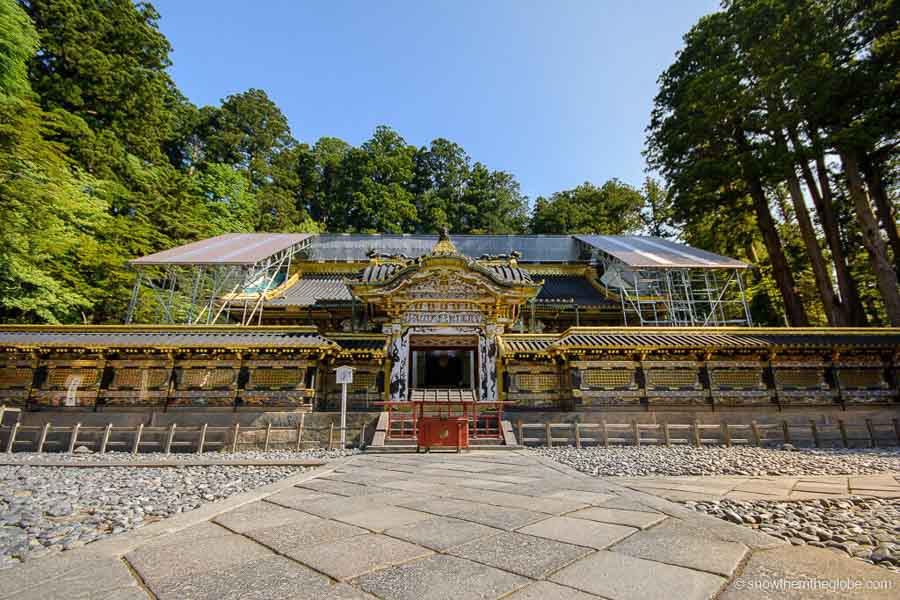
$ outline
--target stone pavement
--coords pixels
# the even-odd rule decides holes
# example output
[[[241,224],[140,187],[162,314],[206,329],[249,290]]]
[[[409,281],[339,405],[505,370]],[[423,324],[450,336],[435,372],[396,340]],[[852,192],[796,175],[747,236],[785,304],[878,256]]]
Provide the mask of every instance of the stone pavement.
[[[660,496],[675,501],[710,501],[728,499],[742,501],[764,500],[777,501],[787,500],[832,499],[854,495],[893,498],[900,498],[900,473],[882,473],[871,475],[836,476],[782,476],[760,477],[712,476],[616,478],[608,479],[628,488]]]
[[[528,452],[473,452],[465,454],[365,455],[331,463],[315,471],[75,550],[0,572],[0,598],[209,599],[325,598],[440,599],[606,599],[825,598],[821,586],[840,579],[859,583],[856,591],[832,597],[897,598],[900,576],[831,551],[786,545],[766,535],[688,510],[660,497],[628,489],[606,479],[593,478]]]

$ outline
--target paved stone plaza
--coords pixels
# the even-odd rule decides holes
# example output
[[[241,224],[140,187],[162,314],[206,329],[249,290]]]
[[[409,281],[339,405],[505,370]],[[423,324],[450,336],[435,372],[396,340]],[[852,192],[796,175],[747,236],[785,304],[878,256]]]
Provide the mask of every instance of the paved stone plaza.
[[[356,456],[94,544],[0,572],[0,598],[211,599],[280,598],[486,599],[593,599],[818,598],[827,597],[896,598],[900,576],[827,549],[793,546],[758,532],[692,511],[659,496],[651,486],[642,491],[629,489],[610,479],[594,478],[530,453],[493,451],[462,454]],[[842,581],[854,582],[855,592],[828,593],[822,588]]]

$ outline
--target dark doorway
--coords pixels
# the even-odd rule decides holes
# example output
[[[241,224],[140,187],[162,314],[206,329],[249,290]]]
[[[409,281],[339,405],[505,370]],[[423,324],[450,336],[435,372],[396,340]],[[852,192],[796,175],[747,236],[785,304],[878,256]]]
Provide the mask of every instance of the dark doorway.
[[[457,352],[427,352],[425,369],[426,377],[426,387],[437,387],[458,388],[463,387],[463,380],[462,361]]]
[[[413,349],[412,354],[410,380],[414,388],[472,389],[476,374],[475,357],[476,353],[474,349]]]

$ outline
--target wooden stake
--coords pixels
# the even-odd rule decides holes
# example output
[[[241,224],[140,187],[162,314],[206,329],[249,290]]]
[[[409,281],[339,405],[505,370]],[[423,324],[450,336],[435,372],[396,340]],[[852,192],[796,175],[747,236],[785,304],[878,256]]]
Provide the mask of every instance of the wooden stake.
[[[197,450],[197,454],[202,454],[205,446],[205,442],[207,433],[208,424],[204,423],[201,428],[200,432],[200,436]]]
[[[722,440],[726,447],[731,447],[732,444],[731,441],[730,429],[727,423],[723,421],[720,426],[721,426]]]
[[[78,434],[82,423],[76,423],[72,430],[72,432],[69,443],[68,449],[68,453],[73,453],[77,442]]]
[[[112,425],[111,423],[108,423],[104,430],[104,432],[99,450],[100,454],[105,454],[108,443],[111,435]]]
[[[755,446],[759,447],[761,444],[761,438],[759,429],[758,424],[755,420],[751,420],[751,431]]]
[[[171,447],[175,436],[176,424],[172,423],[169,427],[165,444],[164,449],[164,453],[168,456],[171,452]]]
[[[524,438],[524,433],[523,423],[521,418],[516,420],[516,425],[518,437],[518,443],[523,446],[525,445]]]
[[[545,422],[545,443],[546,447],[551,448],[553,445],[551,426],[550,422]]]
[[[272,425],[270,421],[266,427],[265,433],[264,444],[264,451],[268,451],[270,440]]]
[[[136,454],[138,453],[144,425],[141,422],[136,429],[132,447],[132,454]]]
[[[874,448],[877,447],[877,441],[875,433],[874,426],[871,419],[866,419],[865,421],[869,436],[870,447]]]
[[[232,439],[231,452],[234,453],[237,451],[237,447],[239,436],[240,427],[239,423],[235,423],[233,430],[233,435]]]
[[[573,424],[575,444],[576,448],[581,449],[581,440],[579,424],[576,422]]]
[[[300,414],[300,421],[298,427],[296,448],[297,452],[302,450],[302,442],[304,430],[305,420],[305,413]]]
[[[842,419],[838,419],[838,425],[843,445],[845,448],[849,448],[849,440],[845,423]]]
[[[893,419],[892,419],[895,435],[897,440],[897,444],[900,445],[900,419],[895,418]]]
[[[328,450],[332,450],[333,448],[333,441],[334,423],[332,422],[331,421],[329,429]]]
[[[667,422],[663,422],[661,425],[663,434],[663,438],[665,446],[668,447],[671,445],[670,431],[669,426]]]
[[[694,444],[697,448],[701,446],[701,437],[700,430],[698,425],[698,421],[695,419],[692,423],[691,428],[692,426],[692,433]]]
[[[632,428],[634,443],[635,447],[640,447],[641,443],[640,434],[639,428],[636,419],[633,419],[631,423],[632,424]]]
[[[817,427],[815,420],[811,418],[810,423],[811,432],[814,444],[816,448],[821,448],[821,442]]]
[[[605,419],[601,419],[601,436],[602,442],[605,448],[609,448],[609,441],[607,425]]]
[[[36,451],[38,453],[42,453],[49,431],[52,425],[48,422],[43,426],[38,443]]]
[[[789,444],[791,443],[791,439],[788,421],[783,419],[782,424],[784,443]]]
[[[15,439],[19,428],[19,422],[17,422],[12,425],[10,432],[10,435],[7,446],[6,451],[9,455],[13,452],[13,448],[15,443]]]
[[[0,427],[2,427],[4,415],[6,410],[6,406],[4,405],[0,405]]]

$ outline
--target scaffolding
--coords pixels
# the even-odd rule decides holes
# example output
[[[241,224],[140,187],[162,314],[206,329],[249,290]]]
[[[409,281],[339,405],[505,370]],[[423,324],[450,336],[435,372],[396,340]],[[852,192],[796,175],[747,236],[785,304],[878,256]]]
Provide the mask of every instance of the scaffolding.
[[[297,256],[308,251],[311,236],[298,235],[284,240],[273,249],[263,246],[260,252],[244,252],[244,256],[228,261],[230,247],[216,247],[217,256],[200,255],[193,259],[187,255],[202,252],[196,249],[174,256],[153,255],[129,262],[136,275],[125,319],[126,325],[139,320],[149,323],[207,325],[227,323],[244,325],[261,324],[265,301],[290,278],[291,266]],[[245,234],[229,240],[230,246],[246,249],[255,242],[247,238],[266,234]]]
[[[694,261],[683,260],[677,265],[658,264],[651,266],[645,261],[628,262],[594,245],[585,244],[591,262],[601,275],[600,283],[616,296],[620,303],[624,325],[656,326],[711,327],[734,326],[752,327],[752,322],[742,273],[749,265],[730,260],[723,265],[707,259]],[[657,254],[652,257],[658,263],[668,262]]]

